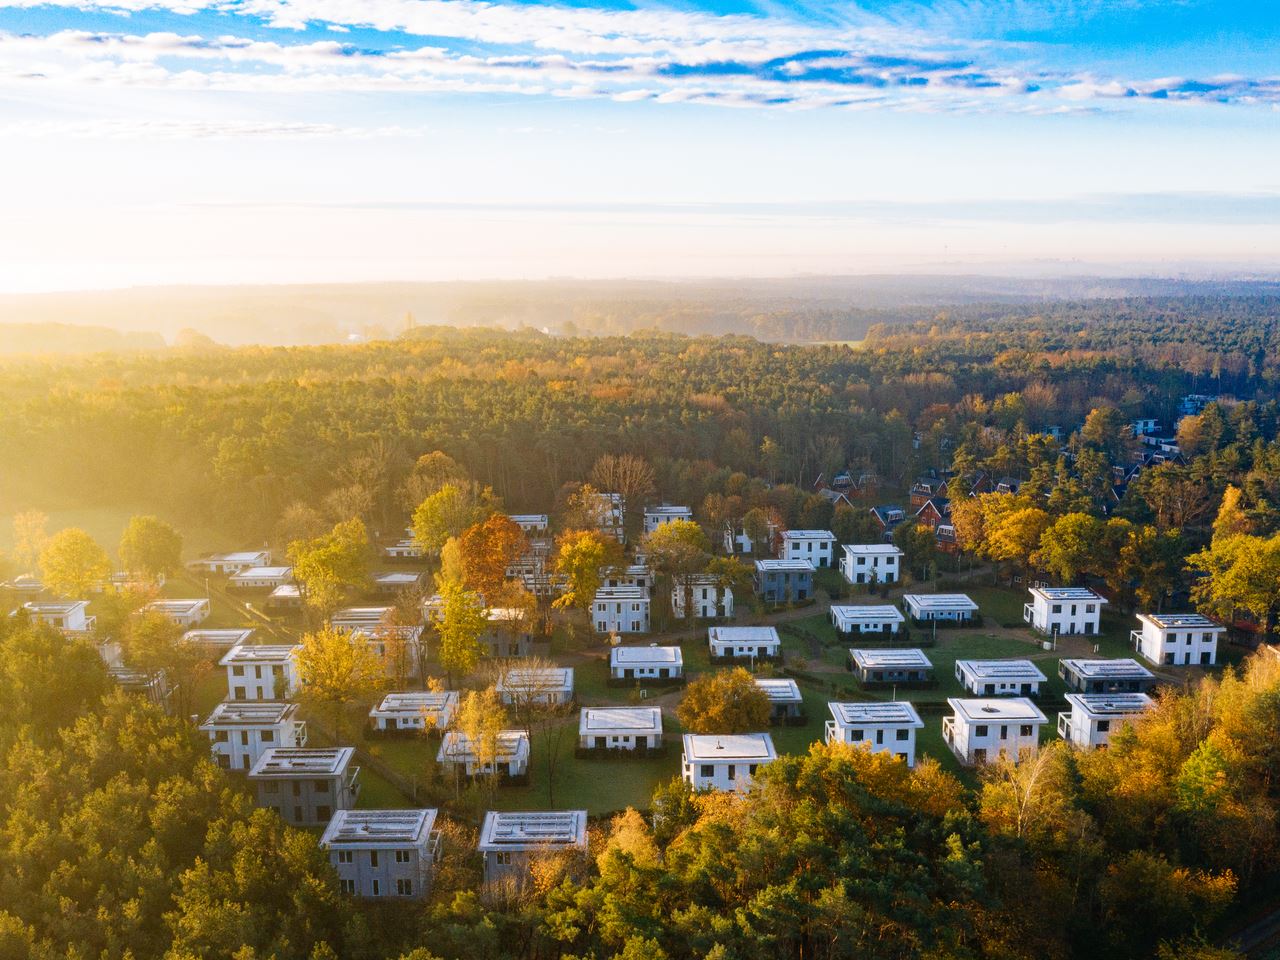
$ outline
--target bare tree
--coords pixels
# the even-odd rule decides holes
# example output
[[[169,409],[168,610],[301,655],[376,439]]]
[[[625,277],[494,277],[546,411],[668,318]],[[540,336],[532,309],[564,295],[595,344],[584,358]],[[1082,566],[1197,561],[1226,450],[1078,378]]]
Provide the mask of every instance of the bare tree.
[[[623,500],[624,520],[631,517],[635,507],[654,492],[656,480],[653,469],[647,461],[634,454],[605,454],[598,458],[592,468],[590,478],[593,485],[600,490],[618,493]]]

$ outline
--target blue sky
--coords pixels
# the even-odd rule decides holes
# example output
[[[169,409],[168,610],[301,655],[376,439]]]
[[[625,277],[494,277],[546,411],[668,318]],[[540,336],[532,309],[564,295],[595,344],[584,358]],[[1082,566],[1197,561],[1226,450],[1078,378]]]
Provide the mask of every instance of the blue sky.
[[[576,276],[774,275],[900,271],[1275,273],[1280,261],[1280,19],[1267,4],[1193,0],[939,0],[932,2],[539,3],[462,0],[79,0],[57,4],[0,0],[0,147],[7,160],[0,196],[14,228],[0,236],[0,290],[62,289],[161,283]]]

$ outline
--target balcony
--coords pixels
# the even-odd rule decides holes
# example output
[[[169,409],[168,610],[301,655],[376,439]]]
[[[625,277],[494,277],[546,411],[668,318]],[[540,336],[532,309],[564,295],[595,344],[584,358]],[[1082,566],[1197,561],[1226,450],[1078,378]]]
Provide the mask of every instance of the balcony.
[[[955,739],[955,717],[944,717],[942,721],[942,732],[944,740],[951,748],[954,752],[956,748]]]
[[[1070,712],[1061,712],[1057,714],[1057,732],[1059,737],[1064,740],[1071,740],[1070,734],[1071,726],[1070,718],[1071,716]]]
[[[1141,651],[1143,634],[1141,630],[1132,630],[1130,633],[1130,639],[1135,651]]]
[[[300,721],[294,725],[292,746],[298,748],[305,747],[308,739],[306,725],[306,721]]]
[[[1034,614],[1034,603],[1025,603],[1023,609],[1023,620],[1027,623],[1032,623]]]
[[[359,781],[360,767],[353,767],[350,770],[344,782],[345,789],[349,790],[353,799],[359,795],[361,785]]]
[[[829,744],[835,741],[841,742],[844,740],[839,735],[837,725],[834,720],[826,720],[824,726],[824,743]]]

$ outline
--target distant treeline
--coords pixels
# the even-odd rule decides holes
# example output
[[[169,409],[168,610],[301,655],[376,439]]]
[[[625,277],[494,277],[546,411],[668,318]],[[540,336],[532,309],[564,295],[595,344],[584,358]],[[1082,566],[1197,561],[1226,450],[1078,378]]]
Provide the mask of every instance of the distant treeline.
[[[33,354],[84,354],[109,351],[131,351],[160,349],[165,346],[165,339],[157,332],[126,332],[110,328],[59,323],[30,323],[26,324],[0,324],[0,355]]]

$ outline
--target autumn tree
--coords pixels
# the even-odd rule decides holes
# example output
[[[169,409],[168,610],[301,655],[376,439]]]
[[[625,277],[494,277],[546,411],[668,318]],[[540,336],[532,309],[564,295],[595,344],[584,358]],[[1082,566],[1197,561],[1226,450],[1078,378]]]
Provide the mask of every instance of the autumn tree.
[[[620,455],[606,454],[598,458],[593,465],[590,476],[590,482],[598,490],[618,493],[621,497],[624,511],[624,522],[631,523],[644,499],[655,492],[655,475],[653,469],[645,459],[632,453],[625,453]]]
[[[403,482],[398,494],[400,502],[405,509],[411,511],[446,484],[452,483],[464,488],[470,482],[466,470],[451,457],[438,450],[420,456]]]
[[[188,716],[194,707],[196,692],[201,684],[212,672],[213,666],[206,652],[197,645],[182,641],[183,630],[169,618],[157,612],[143,610],[135,613],[125,621],[121,637],[121,647],[125,663],[149,675],[163,675],[166,687],[172,692],[174,713],[179,716]]]
[[[40,510],[27,510],[15,514],[12,519],[13,537],[12,557],[15,564],[22,573],[32,573],[37,570],[41,556],[49,540],[47,529],[48,516]]]
[[[1234,485],[1228,484],[1224,491],[1218,512],[1212,526],[1212,540],[1217,541],[1225,540],[1235,536],[1253,533],[1252,524],[1242,506],[1242,490]]]
[[[308,541],[296,541],[288,546],[287,556],[293,567],[293,576],[307,605],[322,616],[327,616],[337,608],[349,591],[361,589],[368,584],[371,555],[371,546],[364,523],[359,518],[335,524],[330,532]]]
[[[1238,535],[1215,541],[1207,548],[1189,557],[1187,561],[1189,569],[1206,575],[1192,583],[1192,598],[1199,610],[1224,621],[1233,620],[1238,611],[1247,611],[1267,634],[1273,632],[1276,614],[1280,611],[1280,533],[1269,538],[1247,535]]]
[[[72,599],[84,599],[93,587],[107,580],[111,573],[110,559],[104,549],[83,530],[78,528],[66,528],[53,536],[40,554],[39,563],[44,586],[55,594]]]
[[[134,516],[129,521],[122,535],[118,552],[124,571],[143,574],[153,580],[173,574],[181,568],[182,537],[173,526],[153,516]]]
[[[439,640],[438,658],[452,685],[455,676],[464,676],[475,670],[481,655],[480,638],[488,624],[484,600],[479,594],[468,590],[459,580],[447,579],[438,583],[441,601],[439,619],[436,627]]]
[[[622,562],[621,546],[613,539],[594,529],[566,531],[557,538],[553,562],[554,572],[565,580],[564,588],[553,604],[559,609],[587,612],[602,584],[607,571]]]
[[[309,541],[321,536],[328,526],[320,513],[307,503],[302,501],[295,501],[286,508],[276,523],[273,533],[275,543],[288,545],[298,541]]]
[[[695,579],[704,572],[710,557],[710,544],[700,525],[690,520],[675,520],[659,526],[644,538],[643,549],[648,561],[665,581],[681,593],[684,618],[691,622],[696,611],[693,601],[693,590]]]
[[[768,696],[745,668],[737,667],[702,674],[689,683],[676,712],[681,724],[691,732],[706,734],[728,734],[752,732],[768,728],[771,710]]]
[[[445,483],[421,501],[414,510],[412,520],[415,544],[429,555],[437,555],[448,539],[460,536],[464,530],[497,512],[499,505],[490,488],[450,481]]]
[[[335,743],[341,743],[343,720],[350,707],[367,699],[385,680],[384,664],[364,638],[346,631],[326,627],[303,635],[294,657],[302,701],[330,710]]]
[[[508,726],[508,711],[492,686],[479,691],[466,691],[461,698],[453,722],[454,728],[468,743],[472,757],[478,769],[492,768],[494,772],[488,779],[490,797],[497,784],[497,767],[502,733]],[[460,777],[459,764],[455,764],[455,771]],[[455,784],[459,784],[461,779],[455,779]]]
[[[1041,535],[1038,548],[1031,557],[1031,562],[1051,574],[1062,583],[1071,584],[1088,571],[1098,572],[1103,561],[1104,524],[1096,518],[1084,513],[1070,513],[1056,519]]]
[[[505,582],[507,569],[523,555],[529,544],[522,529],[509,516],[495,513],[484,520],[467,528],[458,539],[461,557],[462,576],[465,586],[487,598],[495,597]]]
[[[903,553],[903,568],[921,581],[926,580],[935,569],[937,560],[937,540],[934,530],[925,524],[912,521],[908,521],[898,525],[894,532],[894,543]]]

